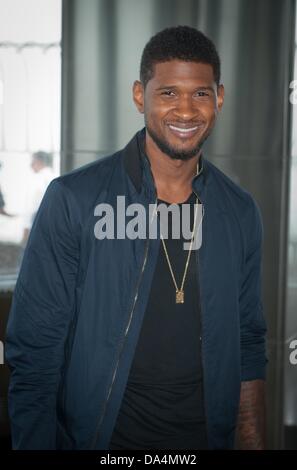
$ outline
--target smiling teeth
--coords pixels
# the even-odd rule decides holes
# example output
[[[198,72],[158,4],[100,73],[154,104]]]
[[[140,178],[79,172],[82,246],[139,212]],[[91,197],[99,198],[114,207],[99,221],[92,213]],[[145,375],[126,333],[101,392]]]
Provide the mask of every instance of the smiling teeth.
[[[190,128],[181,128],[171,125],[168,126],[173,130],[184,133],[188,133],[194,131],[198,128],[197,126]]]

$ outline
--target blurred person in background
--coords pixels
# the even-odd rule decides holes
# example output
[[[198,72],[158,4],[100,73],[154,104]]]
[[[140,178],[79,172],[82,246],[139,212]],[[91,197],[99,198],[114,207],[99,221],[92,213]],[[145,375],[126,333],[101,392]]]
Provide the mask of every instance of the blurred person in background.
[[[5,207],[5,201],[0,185],[0,215],[9,216],[7,217],[12,217],[13,215],[6,212]],[[0,170],[2,166],[2,165],[1,161],[0,164]]]

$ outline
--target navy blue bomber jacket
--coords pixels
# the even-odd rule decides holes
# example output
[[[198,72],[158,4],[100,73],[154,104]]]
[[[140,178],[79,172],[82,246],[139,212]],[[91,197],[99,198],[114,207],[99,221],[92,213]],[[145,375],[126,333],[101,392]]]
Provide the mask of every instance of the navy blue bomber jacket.
[[[13,445],[14,449],[107,449],[121,404],[148,299],[159,247],[160,239],[97,239],[94,234],[95,217],[94,210],[98,203],[107,203],[116,208],[117,196],[126,196],[126,205],[139,202],[146,207],[156,201],[156,192],[148,159],[143,154],[144,130],[138,132],[123,150],[55,179],[49,186],[36,217],[29,239],[15,290],[7,328],[6,357],[11,369],[9,401]],[[195,252],[199,271],[202,331],[202,356],[207,433],[210,449],[233,448],[238,411],[241,381],[264,379],[266,364],[265,339],[266,329],[261,300],[261,273],[262,223],[258,207],[250,195],[234,183],[202,156],[203,170],[193,181],[193,188],[205,207],[202,231],[202,247]]]

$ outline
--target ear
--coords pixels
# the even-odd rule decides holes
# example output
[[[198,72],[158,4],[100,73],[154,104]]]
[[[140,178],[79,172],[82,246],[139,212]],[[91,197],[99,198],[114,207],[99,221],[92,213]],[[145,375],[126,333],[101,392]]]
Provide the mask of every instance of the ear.
[[[136,80],[133,85],[133,99],[135,104],[137,108],[140,113],[144,113],[144,90],[143,85],[140,81]]]
[[[225,93],[223,84],[221,84],[218,86],[217,93],[217,101],[218,111],[221,111],[222,105],[223,107],[224,99],[224,95]]]

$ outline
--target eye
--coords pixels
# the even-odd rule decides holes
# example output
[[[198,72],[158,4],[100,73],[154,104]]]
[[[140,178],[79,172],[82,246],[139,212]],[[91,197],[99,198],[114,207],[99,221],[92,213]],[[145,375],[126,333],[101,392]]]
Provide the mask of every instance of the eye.
[[[209,96],[209,93],[204,91],[198,91],[196,94],[197,96],[202,97]]]
[[[166,90],[161,93],[161,94],[167,96],[171,96],[169,97],[174,96],[175,96],[175,93],[171,90]]]

